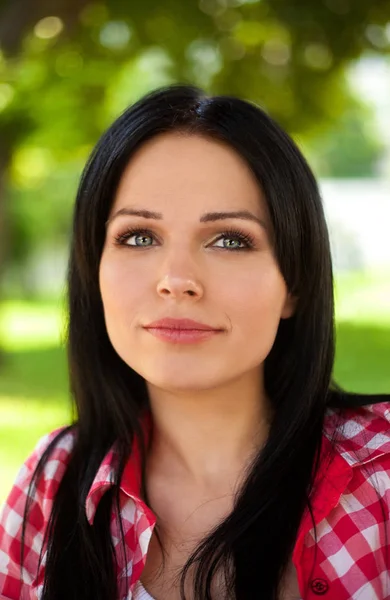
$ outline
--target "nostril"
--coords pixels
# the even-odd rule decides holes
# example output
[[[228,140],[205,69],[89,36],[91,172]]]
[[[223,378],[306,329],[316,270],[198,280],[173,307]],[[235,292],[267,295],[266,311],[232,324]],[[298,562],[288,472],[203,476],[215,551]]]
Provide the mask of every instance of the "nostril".
[[[193,297],[202,296],[202,288],[198,283],[190,281],[175,280],[174,278],[169,278],[169,282],[167,275],[164,281],[160,281],[157,286],[157,290],[160,295],[165,296],[172,296],[176,297],[186,295]]]

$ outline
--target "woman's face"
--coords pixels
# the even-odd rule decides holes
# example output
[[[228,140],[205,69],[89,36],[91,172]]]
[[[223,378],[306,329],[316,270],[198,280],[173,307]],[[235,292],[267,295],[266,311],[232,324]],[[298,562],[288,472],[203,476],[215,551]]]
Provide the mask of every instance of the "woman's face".
[[[195,135],[168,133],[149,140],[132,158],[123,174],[110,212],[100,269],[100,286],[108,335],[115,350],[124,361],[152,385],[171,391],[212,389],[244,377],[256,377],[273,344],[281,318],[288,318],[293,312],[293,304],[274,256],[271,241],[272,235],[266,204],[255,178],[241,157],[227,145]],[[146,326],[164,319],[193,320],[212,329],[200,332],[195,325],[181,321],[163,321],[150,328]]]

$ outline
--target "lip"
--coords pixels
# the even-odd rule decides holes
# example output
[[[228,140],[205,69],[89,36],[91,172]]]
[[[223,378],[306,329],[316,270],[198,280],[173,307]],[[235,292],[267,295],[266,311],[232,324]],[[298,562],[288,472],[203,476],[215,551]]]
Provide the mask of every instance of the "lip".
[[[211,338],[222,331],[222,329],[215,328],[203,323],[188,319],[181,319],[165,318],[143,326],[147,331],[156,337],[164,341],[179,343],[194,343],[206,340]]]
[[[196,330],[201,331],[220,331],[220,329],[210,326],[206,324],[189,319],[162,318],[161,320],[155,321],[145,326],[147,329],[151,328],[155,329],[156,328],[178,330],[188,330],[192,331]]]

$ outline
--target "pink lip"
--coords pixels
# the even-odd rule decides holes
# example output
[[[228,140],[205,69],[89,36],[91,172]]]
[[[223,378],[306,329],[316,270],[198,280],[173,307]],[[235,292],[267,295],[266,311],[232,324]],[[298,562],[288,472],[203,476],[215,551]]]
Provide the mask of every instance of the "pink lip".
[[[153,335],[163,340],[178,343],[192,343],[202,341],[208,339],[221,332],[221,329],[214,328],[208,325],[188,319],[179,319],[165,318],[146,325],[145,328]]]
[[[190,330],[213,331],[217,331],[218,329],[202,323],[189,319],[183,319],[166,318],[153,322],[145,326],[147,328],[160,328],[164,329],[185,330]]]

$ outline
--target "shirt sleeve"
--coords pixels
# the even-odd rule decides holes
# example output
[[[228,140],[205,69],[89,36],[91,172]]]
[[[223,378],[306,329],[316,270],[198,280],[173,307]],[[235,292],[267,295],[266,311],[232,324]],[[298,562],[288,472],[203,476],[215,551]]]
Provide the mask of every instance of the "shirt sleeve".
[[[33,487],[25,533],[23,572],[21,572],[21,548],[23,519],[29,486],[35,469],[42,455],[50,443],[62,429],[58,429],[40,439],[32,453],[21,467],[11,490],[0,511],[0,600],[21,600],[24,591],[28,598],[32,597],[29,592],[37,583],[37,569],[44,538],[44,534],[50,517],[54,495],[65,468],[65,461],[59,459],[63,459],[64,447],[61,456],[57,446],[46,463],[37,485]]]

